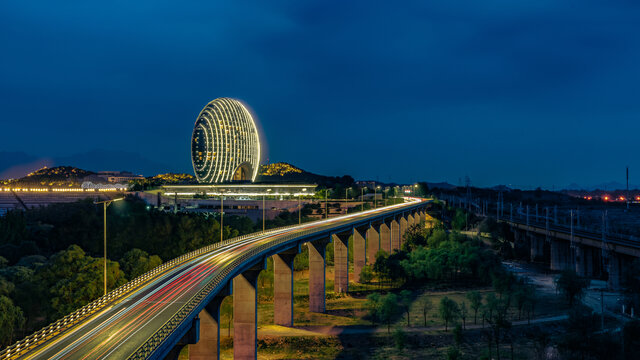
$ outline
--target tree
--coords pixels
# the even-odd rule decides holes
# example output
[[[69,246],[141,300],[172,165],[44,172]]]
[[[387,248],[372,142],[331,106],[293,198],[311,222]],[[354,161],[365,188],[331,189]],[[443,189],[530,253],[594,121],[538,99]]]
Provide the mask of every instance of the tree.
[[[130,279],[134,279],[143,274],[162,264],[162,261],[159,256],[155,255],[149,256],[149,254],[142,250],[134,248],[124,254],[120,260],[120,264],[122,269],[128,277]]]
[[[466,320],[468,313],[468,311],[465,301],[461,302],[459,310],[460,317],[463,323],[463,329],[466,329]]]
[[[404,348],[406,341],[406,335],[402,328],[398,327],[394,330],[393,336],[396,347],[398,350],[402,350]]]
[[[564,295],[567,300],[569,305],[572,306],[575,300],[580,298],[584,295],[584,291],[589,284],[589,280],[579,277],[575,271],[569,270],[564,270],[559,277],[555,279],[555,284],[558,290]]]
[[[463,327],[458,323],[457,323],[452,332],[453,332],[453,337],[456,344],[457,345],[459,346],[462,342],[463,334]]]
[[[361,282],[366,284],[370,283],[373,278],[373,273],[372,268],[370,265],[366,265],[361,269],[360,280]]]
[[[419,246],[427,246],[427,231],[423,225],[415,224],[408,227],[404,235],[404,240],[402,246],[404,250],[409,252]]]
[[[379,293],[374,293],[367,295],[365,306],[368,310],[373,326],[379,318],[381,314],[380,315],[381,305],[381,297]]]
[[[424,327],[428,326],[427,325],[427,315],[429,311],[433,309],[433,304],[429,298],[425,296],[421,300],[420,305],[422,309],[424,321]]]
[[[410,327],[410,306],[412,302],[412,293],[408,290],[402,290],[400,293],[400,302],[401,308],[406,314],[407,322],[407,326]]]
[[[474,312],[474,324],[477,324],[477,315],[478,311],[482,305],[482,295],[477,291],[472,291],[466,294],[466,296],[470,303],[470,307]]]
[[[220,316],[226,318],[227,322],[228,336],[230,338],[231,324],[233,320],[233,297],[232,296],[228,296],[221,302],[220,311]]]
[[[462,358],[462,355],[460,351],[457,347],[453,346],[452,346],[447,349],[446,358],[448,360],[458,360]]]
[[[389,293],[383,298],[380,304],[380,308],[379,312],[381,321],[387,324],[388,332],[390,334],[390,327],[391,323],[398,312],[398,306],[399,300],[397,295],[393,293]]]
[[[0,296],[0,347],[5,347],[12,343],[17,329],[21,329],[24,327],[25,321],[22,311],[19,307],[14,305],[11,299],[5,296]]]
[[[439,306],[439,312],[440,316],[445,323],[445,331],[449,330],[448,329],[448,323],[455,320],[457,318],[459,310],[457,303],[445,296],[441,300]]]
[[[78,245],[72,245],[66,250],[61,251],[53,255],[49,262],[38,271],[38,276],[45,284],[49,284],[51,297],[51,306],[55,312],[52,319],[58,318],[68,314],[103,295],[103,278],[104,264],[103,259],[86,256],[84,251]],[[124,273],[119,268],[119,263],[112,261],[107,261],[107,289],[113,289],[125,283]]]

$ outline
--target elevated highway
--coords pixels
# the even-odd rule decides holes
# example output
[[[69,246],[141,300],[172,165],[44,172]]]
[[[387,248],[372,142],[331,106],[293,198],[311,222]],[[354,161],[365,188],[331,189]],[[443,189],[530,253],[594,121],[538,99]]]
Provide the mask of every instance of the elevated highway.
[[[305,243],[309,248],[309,302],[311,311],[325,312],[325,246],[333,240],[335,256],[335,291],[347,292],[349,282],[347,238],[353,235],[354,275],[357,281],[363,265],[374,262],[374,254],[380,249],[391,251],[401,246],[403,234],[407,227],[424,220],[428,201],[407,197],[404,203],[348,215],[243,236],[205,247],[164,264],[157,268],[0,352],[0,359],[157,359],[174,357],[183,345],[193,345],[192,358],[215,358],[219,356],[219,307],[224,296],[234,294],[234,357],[238,359],[255,359],[257,355],[257,303],[256,280],[268,257],[274,256],[274,320],[281,325],[293,326],[293,258]],[[201,329],[200,315],[204,311],[214,321]],[[201,332],[206,333],[206,341],[199,341]]]

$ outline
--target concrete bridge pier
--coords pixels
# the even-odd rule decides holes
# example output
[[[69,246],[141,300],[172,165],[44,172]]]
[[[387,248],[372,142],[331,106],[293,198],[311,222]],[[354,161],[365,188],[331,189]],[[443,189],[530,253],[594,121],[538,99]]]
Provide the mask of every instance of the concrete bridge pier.
[[[299,252],[298,246],[297,248],[274,255],[273,254],[274,270],[274,323],[278,325],[293,327],[293,262],[295,257]]]
[[[312,241],[307,243],[309,251],[309,307],[312,312],[324,313],[326,309],[325,304],[326,281],[325,264],[326,246],[331,239],[322,239],[320,240]]]
[[[244,272],[233,279],[233,315],[234,331],[233,345],[234,359],[241,360],[257,359],[257,293],[256,288],[258,275],[264,268],[264,261],[259,264]]]
[[[559,271],[564,270],[571,268],[571,259],[570,254],[569,243],[561,240],[551,239],[551,254],[550,252],[551,260],[551,270],[555,270]]]
[[[391,249],[390,253],[394,251],[392,250],[400,249],[400,224],[399,219],[394,219],[391,223],[390,229],[391,239],[391,245],[390,249]]]
[[[621,288],[622,282],[621,276],[622,272],[622,266],[623,260],[621,256],[613,252],[609,252],[608,273],[608,279],[607,284],[610,289],[617,290]]]
[[[407,229],[416,224],[415,218],[412,213],[410,213],[406,216],[407,222]]]
[[[222,302],[226,296],[231,295],[231,288],[228,284],[224,289],[217,294],[205,307],[199,314],[200,322],[200,340],[195,344],[189,345],[189,360],[196,360],[219,359],[220,355],[220,307]]]
[[[372,265],[375,263],[377,253],[380,249],[380,225],[371,225],[367,232],[367,240],[366,238],[367,246],[367,264]]]
[[[538,262],[544,260],[544,248],[545,240],[534,234],[530,233],[528,234],[530,245],[530,257],[532,262]]]
[[[356,282],[360,282],[360,277],[362,269],[366,263],[366,237],[368,228],[359,228],[353,227],[353,251],[354,273],[354,279]]]
[[[584,247],[580,245],[574,245],[574,267],[576,274],[582,277],[585,277],[586,272],[585,265],[584,257],[585,257]]]
[[[379,229],[380,241],[380,249],[383,250],[388,253],[391,253],[391,222],[384,222],[380,225]]]
[[[400,224],[399,229],[399,235],[398,250],[399,248],[400,250],[404,240],[404,235],[408,227],[408,222],[406,216],[402,215],[404,216],[400,217],[399,224]]]
[[[334,293],[347,293],[349,284],[348,275],[348,243],[349,233],[345,233],[341,234],[331,234],[334,251]]]

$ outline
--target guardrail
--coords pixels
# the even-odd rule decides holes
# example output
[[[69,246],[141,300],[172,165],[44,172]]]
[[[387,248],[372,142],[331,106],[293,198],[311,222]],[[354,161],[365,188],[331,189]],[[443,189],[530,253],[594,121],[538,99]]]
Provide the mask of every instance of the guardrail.
[[[0,359],[14,359],[41,344],[53,338],[60,333],[80,323],[103,308],[107,305],[127,295],[140,286],[152,280],[169,269],[183,264],[201,255],[238,241],[241,241],[250,237],[259,236],[279,231],[286,228],[293,227],[297,225],[276,228],[240,236],[229,239],[209,245],[180,256],[160,265],[129,282],[117,288],[68,315],[48,325],[36,332],[9,346],[0,352]]]

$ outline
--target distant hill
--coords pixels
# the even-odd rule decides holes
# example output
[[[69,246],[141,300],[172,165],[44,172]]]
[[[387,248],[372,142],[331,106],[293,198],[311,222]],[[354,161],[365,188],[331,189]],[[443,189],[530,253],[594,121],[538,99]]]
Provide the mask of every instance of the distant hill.
[[[61,166],[71,165],[78,168],[94,171],[118,171],[126,169],[137,174],[157,174],[173,170],[168,166],[145,158],[138,153],[122,151],[98,150],[93,150],[85,152],[65,156],[49,157],[41,157],[21,152],[12,152],[0,151],[0,179],[17,179],[23,177],[32,172],[45,166],[50,168]]]
[[[335,184],[350,186],[354,183],[354,179],[350,176],[346,175],[339,177],[327,176],[311,173],[287,163],[279,162],[260,166],[256,182],[268,183],[272,183],[276,182],[281,183],[313,183],[322,186],[332,186]]]
[[[96,173],[70,166],[58,166],[50,168],[46,167],[35,171],[21,178],[9,181],[3,181],[4,184],[15,186],[31,186],[54,187],[66,187],[79,186],[87,177],[91,177]]]

